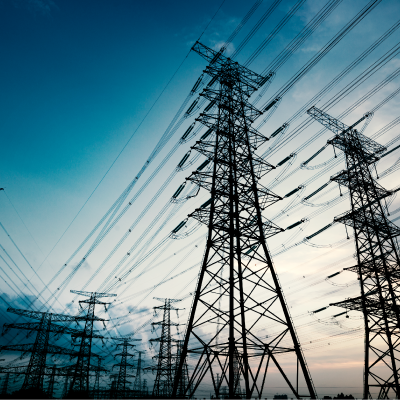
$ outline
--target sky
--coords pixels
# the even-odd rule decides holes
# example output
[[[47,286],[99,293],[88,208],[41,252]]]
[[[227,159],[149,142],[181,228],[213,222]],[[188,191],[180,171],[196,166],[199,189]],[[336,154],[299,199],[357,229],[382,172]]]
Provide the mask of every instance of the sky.
[[[254,3],[234,0],[219,2],[156,1],[152,2],[122,1],[0,0],[1,152],[0,167],[0,233],[1,255],[0,288],[2,292],[1,323],[16,320],[5,311],[7,307],[26,308],[34,298],[33,308],[78,313],[77,299],[69,290],[108,290],[110,283],[122,282],[115,287],[117,296],[107,314],[111,335],[122,335],[136,331],[149,366],[156,349],[149,347],[148,339],[156,336],[149,322],[159,298],[183,298],[179,320],[182,325],[187,319],[205,245],[206,228],[188,224],[187,233],[168,240],[169,232],[210,196],[203,190],[193,199],[177,204],[169,200],[179,186],[203,160],[192,151],[188,162],[181,171],[174,168],[203,132],[178,145],[180,137],[193,122],[197,114],[183,120],[154,158],[148,158],[185,100],[184,112],[196,97],[187,95],[208,64],[190,48],[197,40],[218,51]],[[332,279],[326,277],[353,263],[354,242],[346,239],[345,227],[336,225],[313,239],[311,245],[303,244],[286,249],[330,223],[334,217],[349,208],[348,196],[331,203],[339,194],[333,183],[305,205],[299,201],[329,180],[330,176],[345,167],[343,159],[335,163],[332,147],[328,147],[305,169],[299,165],[324,145],[331,135],[326,131],[306,146],[302,146],[322,128],[316,122],[285,144],[268,152],[267,161],[275,165],[292,153],[292,160],[266,176],[261,183],[282,196],[304,183],[299,194],[266,210],[264,215],[284,228],[308,216],[310,221],[272,238],[268,243],[319,396],[336,394],[339,390],[361,396],[363,361],[363,336],[361,315],[349,313],[350,318],[331,318],[343,310],[332,307],[318,314],[310,314],[315,310],[359,293],[356,278],[348,271]],[[288,120],[292,122],[283,135],[261,147],[257,153],[262,154],[292,132],[306,117],[304,110],[295,121],[290,119],[296,112],[395,23],[400,13],[400,3],[395,0],[384,0],[352,30],[302,79],[291,88],[260,132],[268,136]],[[278,93],[288,80],[368,3],[364,0],[344,0],[280,69],[257,107],[264,105]],[[322,7],[327,1],[307,0],[248,68],[261,73]],[[396,55],[328,111],[335,118],[400,67],[400,58]],[[316,104],[320,108],[398,43],[398,30],[365,58]],[[294,0],[282,0],[276,9],[237,56],[238,63],[244,63],[293,6]],[[106,214],[136,176],[137,181],[116,212],[125,211],[96,248],[88,250],[103,226],[96,227],[96,234],[83,242]],[[395,77],[341,120],[349,125],[389,96],[399,87],[399,78]],[[370,138],[398,116],[400,97],[394,97],[377,110],[364,133]],[[273,1],[264,0],[227,49],[227,56],[232,55]],[[378,175],[397,162],[399,152],[394,152],[377,164]],[[382,176],[380,182],[387,190],[399,186],[398,172]],[[399,134],[399,127],[395,126],[375,139],[384,146]],[[282,391],[271,382],[266,396]],[[395,211],[400,205],[395,197],[388,209]],[[10,333],[2,338],[2,343],[10,343],[14,336]],[[17,357],[10,353],[7,362]],[[147,376],[150,384],[154,378],[151,374]]]

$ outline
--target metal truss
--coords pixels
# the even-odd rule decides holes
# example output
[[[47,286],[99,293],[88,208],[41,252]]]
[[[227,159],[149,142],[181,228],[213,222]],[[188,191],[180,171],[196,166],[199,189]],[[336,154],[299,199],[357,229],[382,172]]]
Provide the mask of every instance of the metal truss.
[[[262,211],[282,198],[259,184],[259,179],[275,168],[253,152],[267,139],[250,125],[262,113],[249,103],[248,98],[267,81],[268,77],[261,76],[197,42],[193,49],[210,62],[205,72],[213,78],[201,94],[211,102],[196,120],[213,130],[214,134],[197,143],[192,147],[212,161],[211,170],[197,170],[188,179],[210,192],[212,198],[189,216],[208,226],[208,239],[183,345],[172,397],[178,397],[179,379],[182,373],[186,358],[194,364],[184,392],[180,397],[192,397],[203,381],[212,385],[216,398],[220,397],[224,385],[228,387],[227,394],[229,398],[243,395],[238,383],[243,379],[245,398],[261,397],[270,372],[277,373],[296,398],[305,397],[315,398],[316,394],[284,296],[266,243],[266,239],[284,230],[262,216]],[[306,390],[299,392],[299,376]]]
[[[138,396],[136,397],[141,397],[143,396],[142,391],[142,368],[143,370],[142,364],[142,360],[141,355],[142,357],[142,353],[140,350],[138,353],[138,358],[136,370],[135,379],[133,386],[133,390]]]
[[[105,339],[104,337],[93,333],[93,326],[95,321],[100,321],[104,323],[106,320],[96,317],[94,313],[95,309],[95,305],[104,305],[105,309],[108,303],[97,300],[103,297],[112,297],[117,295],[115,294],[101,293],[71,290],[72,293],[89,297],[87,300],[80,300],[79,304],[87,304],[87,310],[86,315],[78,317],[85,322],[85,326],[82,332],[76,337],[80,337],[80,341],[77,361],[70,388],[70,392],[69,396],[74,396],[78,395],[82,397],[87,397],[89,392],[89,374],[91,365],[90,360],[92,355],[91,351],[92,339],[95,338]]]
[[[155,298],[165,303],[160,306],[154,307],[154,311],[161,310],[163,313],[163,317],[162,321],[154,322],[152,324],[153,328],[157,326],[161,326],[161,334],[158,338],[150,339],[150,343],[159,343],[159,353],[153,358],[157,359],[157,366],[153,368],[156,370],[156,376],[154,384],[152,396],[158,398],[166,398],[171,397],[173,388],[176,368],[176,359],[173,353],[172,348],[173,344],[177,342],[177,339],[172,338],[171,331],[171,326],[179,326],[179,324],[171,321],[171,310],[179,310],[179,308],[174,307],[173,304],[182,300],[178,299],[167,299]]]
[[[127,374],[127,370],[128,368],[132,369],[136,366],[127,362],[128,357],[134,357],[134,354],[128,353],[128,347],[134,348],[136,344],[128,343],[133,340],[138,341],[142,339],[118,338],[115,337],[111,339],[118,340],[122,342],[117,344],[117,347],[122,346],[122,352],[115,355],[121,357],[120,363],[114,364],[113,368],[115,367],[119,367],[119,371],[116,383],[116,394],[118,398],[124,398],[128,397],[127,395],[130,390],[126,387],[129,382],[125,379],[128,377],[136,377],[132,374]]]
[[[51,374],[49,380],[48,387],[46,392],[49,398],[53,398],[54,391],[54,387],[56,383],[55,380],[57,369],[56,365],[53,365]]]
[[[361,296],[332,304],[350,310],[361,311],[364,315],[365,337],[365,358],[363,398],[386,398],[391,397],[400,398],[399,371],[400,363],[400,320],[399,297],[400,293],[399,282],[400,274],[399,270],[400,262],[396,238],[400,233],[400,229],[388,220],[383,202],[386,197],[392,194],[377,183],[371,174],[372,166],[386,149],[382,146],[358,132],[354,127],[371,115],[367,114],[350,127],[314,107],[307,112],[314,118],[336,134],[328,143],[345,152],[347,169],[333,176],[331,180],[349,188],[351,203],[351,210],[338,216],[333,220],[354,228],[357,261],[356,265],[346,269],[357,273],[360,282]]]

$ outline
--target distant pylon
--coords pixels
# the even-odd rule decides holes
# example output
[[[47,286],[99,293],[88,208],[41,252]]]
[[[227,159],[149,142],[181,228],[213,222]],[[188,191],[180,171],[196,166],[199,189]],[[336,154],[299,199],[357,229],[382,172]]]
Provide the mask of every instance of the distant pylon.
[[[285,299],[266,243],[267,239],[283,230],[261,215],[264,209],[282,199],[259,183],[259,179],[274,168],[265,160],[255,154],[255,150],[268,139],[250,125],[256,118],[273,107],[280,99],[275,99],[260,112],[247,99],[272,77],[259,75],[217,52],[197,42],[192,48],[210,63],[205,71],[211,78],[210,83],[200,95],[210,101],[197,120],[208,128],[207,134],[192,147],[208,159],[187,179],[210,192],[210,199],[189,216],[208,226],[208,235],[205,252],[189,319],[172,396],[177,397],[179,382],[185,360],[189,356],[193,366],[184,396],[193,396],[201,383],[212,385],[215,393],[219,393],[215,378],[216,372],[220,374],[219,386],[227,384],[230,398],[234,398],[238,384],[239,371],[244,383],[246,398],[256,397],[261,398],[268,372],[275,369],[294,397],[317,397]],[[301,378],[300,385],[306,387],[300,392],[297,376]],[[219,317],[220,329],[214,332]]]
[[[109,397],[110,398],[114,399],[118,397],[117,388],[117,380],[118,376],[117,374],[114,374],[110,375],[111,382],[110,386]]]
[[[143,379],[143,382],[141,392],[141,397],[148,397],[148,390],[147,383],[147,379]]]
[[[131,374],[127,374],[127,369],[133,369],[134,365],[127,362],[128,357],[134,357],[134,354],[128,353],[128,347],[132,348],[136,345],[128,342],[133,341],[137,341],[142,339],[121,338],[115,337],[112,339],[121,341],[117,345],[117,347],[122,346],[122,352],[115,355],[114,357],[119,356],[121,357],[120,362],[112,367],[119,367],[119,371],[116,383],[116,387],[117,397],[123,398],[127,397],[129,391],[127,387],[128,382],[126,378],[135,376]]]
[[[179,377],[178,378],[178,382],[177,397],[181,397],[184,396],[185,390],[188,384],[189,380],[188,366],[186,360],[185,360],[183,365],[182,372],[181,372]],[[176,343],[176,347],[177,347],[176,351],[175,372],[175,374],[178,369],[181,355],[182,352],[183,340],[178,340]]]
[[[154,358],[158,360],[156,370],[156,378],[154,384],[152,396],[164,398],[171,397],[175,375],[176,365],[172,351],[172,343],[177,341],[177,339],[173,339],[171,333],[171,326],[179,326],[179,324],[171,321],[170,310],[180,310],[171,304],[181,301],[180,300],[165,298],[167,299],[154,298],[165,303],[161,306],[154,307],[154,310],[163,310],[163,317],[162,321],[152,322],[153,328],[156,326],[161,326],[161,335],[155,339],[150,339],[150,343],[159,342],[159,352]]]
[[[52,372],[50,376],[47,391],[47,395],[50,397],[48,398],[53,398],[54,393],[54,389],[56,372],[56,365],[53,365],[52,370]]]
[[[99,385],[100,379],[100,374],[102,370],[101,364],[102,360],[102,359],[100,356],[98,359],[98,367],[96,371],[95,372],[95,381],[93,389],[94,393],[95,392],[100,390],[100,383]]]
[[[78,304],[84,303],[88,305],[86,315],[84,316],[85,320],[85,326],[83,331],[79,336],[81,340],[77,362],[71,384],[71,396],[88,396],[89,390],[89,377],[91,353],[92,340],[95,336],[93,333],[93,326],[95,321],[100,321],[104,323],[105,320],[95,316],[95,305],[104,305],[105,309],[108,303],[97,300],[100,298],[116,296],[116,294],[90,292],[71,290],[71,293],[90,297],[86,300],[80,300]]]
[[[2,383],[1,390],[0,395],[1,393],[1,397],[5,398],[8,394],[8,388],[10,373],[6,373],[6,374]]]
[[[138,353],[138,358],[136,370],[136,374],[133,386],[133,390],[135,394],[135,397],[141,397],[142,395],[142,359],[141,357],[142,353],[140,350]]]
[[[69,388],[68,386],[70,375],[66,374],[65,377],[63,388],[62,394],[62,398],[66,398],[67,394],[68,396]]]

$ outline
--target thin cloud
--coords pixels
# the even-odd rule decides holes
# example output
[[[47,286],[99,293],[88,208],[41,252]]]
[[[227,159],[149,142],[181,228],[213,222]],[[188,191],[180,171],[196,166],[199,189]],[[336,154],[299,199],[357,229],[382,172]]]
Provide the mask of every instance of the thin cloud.
[[[56,4],[51,0],[11,0],[11,4],[18,9],[24,9],[35,14],[40,14],[44,16],[51,16],[51,11],[57,8]]]

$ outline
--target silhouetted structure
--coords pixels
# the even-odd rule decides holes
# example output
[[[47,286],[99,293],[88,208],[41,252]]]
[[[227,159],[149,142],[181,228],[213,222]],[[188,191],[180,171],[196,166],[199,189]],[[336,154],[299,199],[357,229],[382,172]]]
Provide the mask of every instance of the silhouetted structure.
[[[56,367],[55,364],[52,368],[52,372],[49,379],[48,387],[46,392],[49,398],[53,398],[55,381],[56,371]]]
[[[133,348],[136,345],[128,342],[135,340],[137,341],[141,339],[119,338],[114,337],[113,339],[121,341],[122,342],[117,344],[117,348],[122,346],[122,352],[115,355],[116,356],[121,356],[120,363],[114,365],[113,367],[119,367],[119,372],[117,378],[115,389],[117,398],[125,398],[131,396],[131,391],[127,386],[130,382],[127,381],[126,377],[135,377],[135,375],[127,374],[127,368],[132,369],[136,366],[133,364],[129,364],[127,361],[128,357],[134,358],[134,354],[127,353],[129,347]]]
[[[1,390],[0,394],[2,398],[6,398],[8,394],[8,387],[10,374],[8,371],[5,375],[4,379],[1,386]]]
[[[333,176],[331,180],[349,188],[350,196],[351,210],[335,218],[335,222],[342,223],[354,229],[357,260],[357,264],[346,269],[357,273],[360,282],[361,296],[332,304],[351,310],[361,311],[364,315],[365,337],[364,389],[363,398],[377,398],[400,397],[399,369],[400,333],[399,327],[400,321],[399,291],[400,265],[398,245],[395,238],[400,234],[400,229],[388,220],[382,201],[392,193],[377,183],[372,174],[372,167],[386,149],[353,128],[371,115],[367,114],[350,127],[313,106],[308,113],[336,135],[328,143],[344,152],[346,160],[346,169]],[[378,388],[378,393],[373,392],[372,388]]]
[[[104,323],[107,320],[96,317],[94,313],[96,304],[99,305],[104,305],[105,309],[108,303],[97,300],[104,297],[116,296],[115,294],[88,292],[71,290],[71,293],[75,293],[79,295],[88,296],[90,299],[78,301],[82,308],[82,303],[87,304],[87,311],[85,316],[83,317],[85,321],[85,326],[82,332],[75,336],[81,338],[77,361],[75,368],[74,375],[72,379],[69,397],[87,397],[89,392],[89,377],[92,341],[94,337],[104,339],[104,336],[93,334],[93,326],[95,321],[100,321]]]
[[[176,299],[165,299],[155,298],[165,303],[161,306],[154,307],[154,310],[163,310],[163,317],[162,321],[154,322],[152,323],[153,327],[157,326],[161,326],[161,334],[159,338],[149,340],[151,343],[158,342],[159,344],[159,353],[153,358],[157,359],[156,376],[152,396],[155,397],[171,397],[172,393],[176,367],[175,359],[172,348],[172,343],[178,341],[172,338],[171,333],[171,326],[179,326],[179,324],[171,321],[170,310],[180,310],[171,304],[181,301]]]
[[[233,399],[237,392],[239,370],[244,384],[246,398],[261,397],[270,363],[274,364],[295,397],[307,396],[315,398],[316,394],[266,242],[268,238],[283,230],[263,217],[262,210],[282,199],[257,182],[260,178],[275,168],[262,158],[254,154],[256,148],[268,140],[250,125],[256,118],[273,107],[279,99],[272,100],[261,112],[249,103],[248,97],[269,80],[271,75],[264,77],[259,75],[217,52],[197,42],[192,48],[210,63],[204,71],[211,77],[210,83],[200,95],[211,101],[197,119],[210,130],[192,148],[204,155],[211,163],[208,169],[203,163],[188,179],[210,192],[211,198],[189,216],[208,226],[208,236],[205,253],[190,315],[172,396],[178,396],[179,379],[188,353],[194,366],[184,393],[185,397],[192,396],[205,378],[211,384],[218,398],[223,384],[228,385],[228,397]],[[280,360],[281,356],[293,353],[293,366],[298,366],[299,374],[304,378],[306,393],[300,393],[296,375],[289,376]],[[259,335],[259,327],[271,326],[271,336]],[[205,330],[213,331],[219,317],[221,326],[217,333],[204,334]],[[219,387],[216,384],[215,373],[220,373]]]

